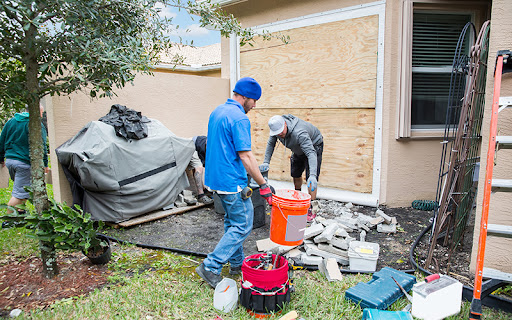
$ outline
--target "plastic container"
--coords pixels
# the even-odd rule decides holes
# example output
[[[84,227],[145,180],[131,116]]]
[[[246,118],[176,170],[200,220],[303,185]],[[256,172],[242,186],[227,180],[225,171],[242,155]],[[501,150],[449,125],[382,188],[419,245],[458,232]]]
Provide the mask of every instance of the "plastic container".
[[[219,310],[227,313],[235,309],[237,305],[238,301],[238,293],[237,286],[236,282],[232,279],[228,278],[224,278],[221,282],[218,283],[215,289],[214,296],[214,307]]]
[[[348,253],[349,259],[349,266],[350,270],[366,271],[370,272],[374,272],[376,269],[377,262],[379,255],[379,244],[377,243],[366,242],[356,241],[351,241],[349,247]]]
[[[386,311],[375,309],[371,309],[367,308],[363,310],[363,315],[362,320],[413,320],[413,318],[410,312],[406,311]]]
[[[304,230],[307,223],[307,212],[310,205],[310,194],[299,191],[286,189],[280,189],[275,192],[272,198],[271,220],[270,231],[270,240],[281,245],[293,246],[302,244],[304,235]]]
[[[412,289],[413,294],[412,313],[417,318],[428,320],[432,320],[443,319],[449,316],[460,313],[461,308],[462,292],[463,286],[460,282],[448,276],[440,275],[440,278],[429,282],[422,282],[414,285]]]

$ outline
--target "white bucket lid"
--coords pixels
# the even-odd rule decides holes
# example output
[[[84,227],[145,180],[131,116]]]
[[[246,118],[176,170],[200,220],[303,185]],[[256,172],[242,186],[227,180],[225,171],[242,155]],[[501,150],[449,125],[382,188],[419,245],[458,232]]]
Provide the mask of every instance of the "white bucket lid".
[[[379,244],[370,242],[363,242],[354,240],[350,242],[348,253],[349,258],[359,258],[371,260],[377,260],[379,255]]]

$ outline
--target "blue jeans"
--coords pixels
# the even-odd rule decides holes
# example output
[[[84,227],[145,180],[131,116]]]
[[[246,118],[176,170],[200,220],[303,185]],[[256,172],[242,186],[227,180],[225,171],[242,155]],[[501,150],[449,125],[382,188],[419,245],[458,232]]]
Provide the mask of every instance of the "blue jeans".
[[[203,262],[206,269],[216,274],[220,274],[222,268],[225,263],[229,262],[234,268],[242,265],[244,257],[243,250],[243,244],[245,240],[249,235],[253,227],[254,209],[250,198],[243,200],[241,197],[241,192],[234,194],[218,194],[225,212],[224,221],[224,234],[215,248],[213,252],[209,253],[207,257]]]

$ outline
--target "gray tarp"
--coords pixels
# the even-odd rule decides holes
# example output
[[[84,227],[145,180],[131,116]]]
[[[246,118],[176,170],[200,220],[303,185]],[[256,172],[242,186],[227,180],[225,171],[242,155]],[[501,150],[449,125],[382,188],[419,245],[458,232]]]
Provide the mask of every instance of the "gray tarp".
[[[78,204],[96,220],[119,222],[168,206],[175,202],[179,193],[189,186],[185,171],[195,150],[194,142],[190,139],[178,137],[157,120],[151,119],[148,125],[148,136],[140,140],[127,140],[116,136],[113,126],[97,121],[89,122],[79,133],[56,149],[56,153],[70,183],[73,194],[74,202]]]

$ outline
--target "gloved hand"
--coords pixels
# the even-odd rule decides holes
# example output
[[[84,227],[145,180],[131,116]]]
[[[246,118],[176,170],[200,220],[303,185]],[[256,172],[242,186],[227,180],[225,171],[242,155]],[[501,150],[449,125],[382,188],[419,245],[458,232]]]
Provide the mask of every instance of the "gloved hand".
[[[260,194],[267,202],[271,207],[272,205],[272,193],[271,189],[267,183],[260,185]]]
[[[260,165],[259,168],[260,172],[261,172],[269,171],[269,165],[268,163],[264,163]]]
[[[307,185],[308,189],[311,188],[310,190],[313,191],[317,188],[317,179],[314,175],[310,175],[310,176],[307,181]]]

